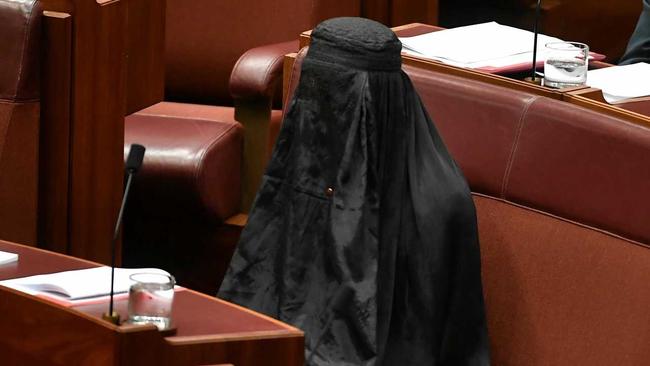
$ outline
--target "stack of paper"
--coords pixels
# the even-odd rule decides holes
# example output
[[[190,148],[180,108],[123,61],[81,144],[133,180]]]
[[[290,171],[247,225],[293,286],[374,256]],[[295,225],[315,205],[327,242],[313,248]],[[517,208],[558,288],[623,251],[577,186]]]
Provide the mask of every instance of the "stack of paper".
[[[650,64],[644,63],[638,63],[630,65],[609,67],[595,70],[588,71],[587,80],[587,84],[591,87],[601,89],[605,100],[609,103],[621,103],[637,98],[650,96]]]
[[[0,251],[0,265],[16,262],[18,259],[18,254],[8,252]]]
[[[0,281],[1,285],[34,295],[42,294],[53,295],[65,300],[74,300],[90,298],[109,295],[111,286],[111,267],[97,267],[87,269],[54,273]],[[129,288],[134,282],[130,280],[129,276],[134,273],[143,272],[169,274],[161,269],[144,268],[146,269],[131,269],[115,268],[115,274],[114,293],[116,294],[128,292]]]
[[[531,63],[534,43],[534,33],[512,27],[501,25],[495,22],[485,23],[432,32],[412,37],[400,37],[404,52],[435,59],[451,65],[469,68],[497,68],[525,63]],[[544,58],[544,44],[552,42],[562,42],[560,39],[539,34],[537,43],[538,51],[537,60],[543,62]]]

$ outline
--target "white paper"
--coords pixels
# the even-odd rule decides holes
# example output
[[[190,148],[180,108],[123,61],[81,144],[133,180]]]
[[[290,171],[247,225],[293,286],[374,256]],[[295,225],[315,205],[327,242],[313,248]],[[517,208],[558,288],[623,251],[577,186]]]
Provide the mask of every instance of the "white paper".
[[[532,60],[534,33],[512,27],[501,25],[495,22],[490,22],[432,32],[412,37],[400,37],[404,52],[426,57],[457,66],[470,68],[493,67],[500,67],[518,64]],[[563,42],[560,39],[539,34],[537,44],[539,61],[544,61],[544,44],[552,42]]]
[[[15,262],[18,260],[18,254],[8,252],[0,251],[0,265],[2,265]]]
[[[95,268],[53,273],[0,281],[0,285],[8,287],[31,294],[45,293],[57,295],[68,300],[72,300],[96,297],[110,295],[111,280],[111,267],[97,267]],[[149,268],[139,268],[133,269],[115,268],[115,275],[114,292],[115,294],[128,292],[129,288],[135,282],[128,279],[131,274],[142,272],[168,274],[165,270]]]
[[[644,63],[638,63],[629,65],[609,67],[588,71],[587,78],[587,85],[591,87],[601,89],[605,100],[609,103],[616,103],[635,98],[650,96],[650,64]]]

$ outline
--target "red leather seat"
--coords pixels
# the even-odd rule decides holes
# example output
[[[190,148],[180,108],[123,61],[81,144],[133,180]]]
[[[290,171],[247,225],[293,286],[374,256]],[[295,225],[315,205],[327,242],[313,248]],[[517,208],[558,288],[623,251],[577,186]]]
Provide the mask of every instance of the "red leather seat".
[[[0,168],[0,239],[26,244],[36,245],[37,235],[39,116],[40,107],[39,102],[40,88],[39,79],[40,41],[42,6],[37,0],[22,1],[10,0],[0,0]]]
[[[476,198],[482,254],[483,274],[493,362],[499,365],[635,365],[644,363],[650,356],[650,350],[639,341],[650,333],[650,320],[644,307],[650,300],[650,227],[647,223],[650,217],[650,129],[563,102],[437,73],[406,68],[448,147],[465,173]]]
[[[522,365],[642,365],[650,358],[650,348],[646,345],[650,329],[650,316],[646,307],[650,300],[650,181],[650,128],[562,102],[469,79],[410,67],[403,67],[411,78],[445,143],[465,174],[474,194],[478,217],[484,287],[493,365]],[[297,84],[302,51],[292,71],[290,90]]]

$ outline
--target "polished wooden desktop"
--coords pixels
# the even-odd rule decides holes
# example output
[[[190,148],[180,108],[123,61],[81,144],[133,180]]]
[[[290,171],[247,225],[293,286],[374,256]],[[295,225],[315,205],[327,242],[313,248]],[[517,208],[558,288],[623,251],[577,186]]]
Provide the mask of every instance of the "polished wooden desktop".
[[[152,325],[137,326],[131,325],[116,326],[101,319],[101,314],[107,311],[107,303],[76,306],[63,306],[45,298],[33,296],[0,286],[0,328],[6,336],[0,339],[0,363],[6,365],[200,365],[229,363],[238,366],[270,365],[285,366],[302,365],[304,361],[303,334],[300,330],[268,317],[208,295],[185,289],[176,292],[173,305],[173,323],[177,330],[173,336],[164,336]],[[100,264],[31,247],[0,241],[0,250],[19,254],[18,262],[0,265],[0,280],[54,272],[95,267]],[[124,319],[126,313],[127,300],[123,298],[116,301],[116,309]]]
[[[531,83],[523,80],[521,73],[507,74],[497,74],[453,66],[434,60],[402,53],[402,60],[405,65],[462,77],[504,87],[514,90],[518,90],[578,105],[585,108],[621,118],[629,122],[646,126],[650,126],[650,98],[613,105],[605,101],[600,90],[585,86],[572,88],[555,89]],[[415,36],[441,30],[442,28],[430,25],[418,23],[414,23],[392,28],[398,36],[403,37]],[[301,48],[309,44],[311,31],[304,31],[299,38]],[[288,55],[285,61],[285,71],[289,71],[296,54]],[[603,62],[590,62],[590,68],[599,68],[613,66]],[[288,84],[285,72],[285,88]]]

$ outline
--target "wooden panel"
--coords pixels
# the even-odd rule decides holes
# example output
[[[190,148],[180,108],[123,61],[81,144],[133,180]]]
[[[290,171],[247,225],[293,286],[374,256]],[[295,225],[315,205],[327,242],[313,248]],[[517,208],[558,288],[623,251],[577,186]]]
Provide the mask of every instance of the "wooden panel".
[[[241,202],[240,210],[245,213],[249,212],[262,179],[268,160],[268,140],[269,128],[268,124],[271,114],[271,102],[249,101],[237,100],[235,107],[235,119],[244,125],[244,140],[242,173]]]
[[[283,110],[287,106],[288,102],[287,97],[288,99],[288,89],[290,82],[291,75],[292,73],[293,65],[297,56],[297,53],[290,53],[284,56],[283,63]]]
[[[5,288],[0,288],[0,313],[8,315],[0,317],[0,327],[8,336],[0,337],[0,352],[3,356],[3,364],[22,365],[64,365],[81,364],[102,366],[114,364],[114,351],[117,342],[109,325],[99,324],[100,320],[82,316],[75,312],[63,308]],[[9,357],[10,362],[4,357]]]
[[[380,22],[386,25],[390,25],[390,8],[388,0],[361,0],[361,16],[367,18]]]
[[[94,1],[77,0],[75,4],[75,11],[73,109],[73,118],[71,138],[71,155],[69,241],[69,254],[109,264],[111,255],[110,246],[114,223],[116,219],[122,193],[123,165],[124,122],[126,93],[126,55],[127,3],[123,1],[113,1],[100,4]]]
[[[394,0],[390,2],[391,6],[391,26],[397,26],[410,23],[422,23],[434,25],[438,25],[438,0]]]
[[[170,365],[201,365],[228,362],[238,366],[299,366],[304,365],[304,342],[302,336],[264,337],[253,335],[249,338],[213,341],[198,339],[188,342],[172,342],[173,349],[168,360]]]
[[[164,100],[164,58],[165,8],[165,0],[128,0],[128,62],[127,85],[127,115]]]
[[[163,64],[165,0],[42,0],[45,10],[72,14],[71,37],[71,70],[60,55],[67,46],[58,44],[62,39],[52,39],[53,44],[46,46],[51,57],[58,57],[57,62],[48,66],[44,84],[52,97],[58,92],[55,104],[50,104],[44,115],[51,120],[55,119],[61,128],[47,132],[46,150],[55,154],[46,158],[56,162],[46,168],[50,174],[60,174],[53,183],[42,187],[42,198],[46,204],[45,221],[40,230],[43,246],[105,263],[110,260],[110,241],[122,194],[123,171],[124,117],[128,110],[133,111],[162,100],[163,92]],[[67,153],[65,147],[66,113],[70,116]],[[70,94],[69,111],[65,110],[63,97]],[[66,184],[64,177],[66,153],[68,175]],[[118,262],[122,252],[118,246]],[[63,81],[68,73],[68,82]]]
[[[389,26],[396,26],[411,23],[425,23],[435,25],[438,23],[438,0],[363,0],[361,4],[362,8],[361,12],[362,16],[371,19],[378,21]]]
[[[642,0],[612,1],[571,0],[549,1],[547,5],[543,5],[541,28],[542,32],[562,39],[583,42],[588,44],[590,48],[606,55],[608,61],[616,61],[624,52],[642,9]]]
[[[43,43],[44,61],[42,65],[41,112],[39,170],[39,200],[38,243],[39,247],[63,253],[67,252],[68,234],[68,191],[70,128],[72,42],[72,17],[66,13],[45,11],[43,19]]]

